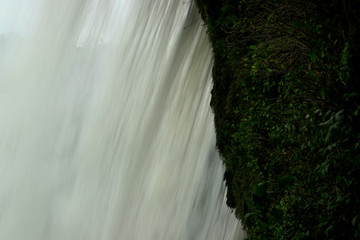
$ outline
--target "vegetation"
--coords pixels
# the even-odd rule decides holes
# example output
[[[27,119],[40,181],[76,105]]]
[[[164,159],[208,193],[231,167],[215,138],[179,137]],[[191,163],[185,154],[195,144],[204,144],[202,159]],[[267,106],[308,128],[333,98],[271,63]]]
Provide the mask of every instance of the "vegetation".
[[[207,28],[209,37],[213,47],[214,56],[212,101],[217,135],[217,145],[226,166],[224,178],[228,187],[227,203],[242,221],[250,239],[360,239],[360,121],[360,77],[357,64],[360,60],[360,19],[359,14],[360,0],[317,0],[195,0]]]

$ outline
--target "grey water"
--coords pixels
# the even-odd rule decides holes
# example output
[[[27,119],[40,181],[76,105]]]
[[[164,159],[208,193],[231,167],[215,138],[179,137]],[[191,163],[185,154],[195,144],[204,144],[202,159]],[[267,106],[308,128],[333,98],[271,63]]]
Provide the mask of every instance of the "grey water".
[[[212,53],[204,29],[192,1],[163,0],[0,0],[0,240],[198,240],[241,239],[243,235],[241,225],[225,203],[225,188],[222,180],[224,169],[215,147],[215,135],[212,112],[210,106]]]

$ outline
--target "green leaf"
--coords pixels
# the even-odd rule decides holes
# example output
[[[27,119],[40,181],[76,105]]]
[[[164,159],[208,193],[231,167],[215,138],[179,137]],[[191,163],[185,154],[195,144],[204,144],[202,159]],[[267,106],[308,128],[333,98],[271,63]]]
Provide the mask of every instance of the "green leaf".
[[[274,217],[276,219],[281,221],[283,218],[283,210],[282,210],[278,208],[275,208],[271,210],[270,215]]]
[[[264,198],[266,192],[265,189],[265,183],[264,182],[257,184],[255,187],[254,195],[260,198]]]
[[[244,217],[245,222],[249,217],[255,216],[259,216],[262,215],[258,212],[249,212],[251,213],[247,213]]]
[[[357,216],[353,218],[351,222],[353,227],[354,226],[355,226],[357,218]]]
[[[330,225],[325,231],[326,236],[330,235],[329,234],[329,230],[330,232],[333,228],[333,225]]]
[[[290,187],[294,184],[295,180],[295,177],[291,175],[287,175],[289,176],[283,176],[278,178],[277,181],[278,186],[283,189],[286,189]]]

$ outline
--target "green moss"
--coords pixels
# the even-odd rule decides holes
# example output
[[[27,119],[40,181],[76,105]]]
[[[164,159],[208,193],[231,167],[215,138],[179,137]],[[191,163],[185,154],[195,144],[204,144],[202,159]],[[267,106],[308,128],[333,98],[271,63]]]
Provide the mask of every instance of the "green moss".
[[[227,202],[244,224],[250,239],[356,239],[360,237],[360,202],[358,176],[360,168],[359,104],[360,100],[359,85],[360,80],[356,64],[360,55],[359,19],[356,11],[360,5],[359,1],[346,2],[335,0],[330,1],[268,0],[196,0],[200,13],[206,25],[215,56],[213,71],[213,87],[211,105],[214,111],[218,148],[226,166],[225,179],[228,188]]]

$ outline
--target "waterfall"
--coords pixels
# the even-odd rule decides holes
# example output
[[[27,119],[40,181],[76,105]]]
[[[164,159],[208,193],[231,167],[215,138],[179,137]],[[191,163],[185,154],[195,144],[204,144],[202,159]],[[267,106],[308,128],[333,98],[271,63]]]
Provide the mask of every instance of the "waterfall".
[[[196,240],[237,240],[243,237],[241,226],[225,203],[225,188],[222,180],[224,169],[215,147],[215,133],[210,103],[212,55],[206,34],[192,1],[158,0],[0,0],[0,231],[0,240]]]

